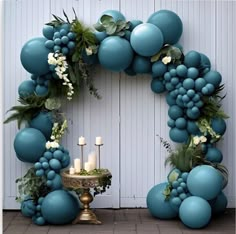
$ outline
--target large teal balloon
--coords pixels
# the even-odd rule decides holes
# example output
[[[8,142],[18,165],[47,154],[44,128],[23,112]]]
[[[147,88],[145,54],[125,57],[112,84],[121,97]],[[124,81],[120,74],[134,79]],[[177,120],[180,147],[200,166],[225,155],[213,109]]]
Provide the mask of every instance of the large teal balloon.
[[[45,150],[46,139],[42,132],[34,128],[25,128],[20,131],[17,134],[14,141],[14,148],[18,159],[24,162],[34,163],[37,162],[44,152]]]
[[[114,21],[117,22],[119,20],[125,21],[126,20],[124,15],[119,11],[115,10],[107,10],[103,12],[100,18],[104,15],[108,15],[113,17]]]
[[[183,25],[181,20],[179,16],[175,13],[169,10],[161,10],[159,11],[154,13],[149,17],[147,22],[156,25],[161,31],[163,35],[164,39],[164,44],[173,44],[177,43],[181,36],[183,31]]]
[[[125,39],[122,38],[118,36],[109,36],[102,41],[99,48],[98,54],[98,58],[101,65],[110,70],[115,71],[122,71],[127,68],[128,68],[132,61],[133,57],[133,51],[131,47],[129,42]]]
[[[47,140],[48,139],[49,139],[51,135],[52,131],[53,124],[52,117],[51,113],[49,112],[41,112],[36,116],[29,122],[29,126],[33,128],[35,128],[39,130],[43,133]]]
[[[159,28],[152,24],[148,23],[143,23],[135,27],[131,34],[130,41],[132,47],[135,51],[138,54],[142,56],[152,56],[159,52],[163,45],[163,37],[162,33]]]
[[[175,142],[180,143],[185,143],[187,142],[189,138],[189,134],[188,134],[187,130],[183,129],[179,129],[175,127],[175,128],[170,129],[169,134],[170,139]]]
[[[208,83],[212,84],[212,86],[213,84],[215,88],[219,86],[222,80],[222,77],[220,73],[216,71],[211,71],[207,72],[204,76],[204,78],[207,82]]]
[[[43,75],[49,72],[48,58],[48,54],[52,51],[45,47],[45,43],[47,39],[42,37],[38,37],[30,40],[25,43],[21,51],[20,58],[23,66],[29,73],[37,75]]]
[[[208,165],[201,165],[192,169],[189,174],[187,181],[187,186],[191,194],[197,196],[201,197],[207,200],[210,200],[216,197],[220,192],[222,188],[223,177],[218,170]]]
[[[164,190],[166,187],[167,183],[166,182],[154,186],[148,193],[146,200],[148,209],[152,216],[162,219],[171,219],[177,217],[177,215],[178,213],[171,208],[169,201],[166,200],[164,194],[163,195]]]
[[[20,97],[25,98],[26,98],[34,94],[36,85],[35,86],[35,81],[31,80],[26,80],[22,82],[18,88],[18,93]]]
[[[194,196],[190,196],[184,200],[180,206],[179,211],[179,216],[182,222],[187,226],[191,228],[197,229],[206,226],[209,222],[211,218],[211,208],[208,202],[202,198],[200,197]]]
[[[42,215],[44,218],[48,223],[57,225],[60,224],[60,225],[65,224],[71,223],[76,217],[79,211],[79,205],[77,199],[72,195],[70,193],[63,190],[57,190],[48,194],[44,199],[42,203],[41,210]]]

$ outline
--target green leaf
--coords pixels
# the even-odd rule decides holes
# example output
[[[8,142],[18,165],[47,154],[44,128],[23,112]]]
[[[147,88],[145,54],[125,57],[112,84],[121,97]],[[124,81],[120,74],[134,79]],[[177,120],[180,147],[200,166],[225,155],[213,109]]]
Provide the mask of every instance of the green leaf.
[[[102,32],[106,30],[106,29],[102,24],[98,23],[96,23],[95,25],[94,23],[94,27],[97,31]]]
[[[69,19],[64,10],[63,8],[63,14],[65,17],[68,23],[70,24],[70,23]]]
[[[114,22],[114,20],[112,16],[107,15],[103,15],[100,20],[102,25],[106,26],[107,25],[108,25],[112,22]]]
[[[107,34],[110,35],[114,34],[116,31],[117,27],[115,23],[110,23],[106,29]]]

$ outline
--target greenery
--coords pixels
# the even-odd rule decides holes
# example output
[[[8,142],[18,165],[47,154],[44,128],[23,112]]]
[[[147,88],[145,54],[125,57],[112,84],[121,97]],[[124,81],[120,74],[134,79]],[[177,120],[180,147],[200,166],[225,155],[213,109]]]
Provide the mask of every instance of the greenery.
[[[23,201],[25,197],[29,197],[33,199],[36,203],[37,201],[39,199],[37,198],[47,196],[45,195],[49,193],[49,189],[46,185],[46,178],[44,177],[40,177],[36,176],[34,167],[31,167],[23,177],[16,179],[16,184],[17,182],[18,188],[19,196],[16,197],[16,201],[18,202],[22,202]]]

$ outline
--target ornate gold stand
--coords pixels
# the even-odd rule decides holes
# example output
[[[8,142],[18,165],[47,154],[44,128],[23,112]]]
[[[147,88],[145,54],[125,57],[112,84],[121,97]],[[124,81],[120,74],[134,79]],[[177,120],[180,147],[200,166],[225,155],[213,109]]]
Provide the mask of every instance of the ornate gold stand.
[[[90,208],[89,204],[93,201],[93,197],[90,192],[90,188],[92,188],[100,186],[101,184],[102,179],[106,177],[111,176],[111,174],[108,170],[106,173],[98,175],[77,175],[79,174],[70,175],[68,170],[65,171],[61,173],[62,178],[62,182],[65,187],[71,189],[82,189],[82,193],[79,197],[79,199],[83,205],[83,210],[81,211],[73,222],[73,224],[81,223],[86,224],[101,224],[101,223],[97,218]]]

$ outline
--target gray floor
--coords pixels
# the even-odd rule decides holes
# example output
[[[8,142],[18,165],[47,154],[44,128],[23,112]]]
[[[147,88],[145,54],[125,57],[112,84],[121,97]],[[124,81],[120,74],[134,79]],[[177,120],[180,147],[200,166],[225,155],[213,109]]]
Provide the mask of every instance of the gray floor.
[[[193,230],[186,227],[182,224],[180,220],[173,220],[169,221],[156,219],[151,217],[147,209],[121,209],[117,210],[107,209],[96,209],[95,212],[97,216],[103,223],[102,225],[90,225],[82,224],[58,226],[47,225],[45,226],[37,226],[31,223],[31,219],[23,217],[19,211],[3,211],[3,233],[8,234],[148,234],[146,233],[155,234],[190,234],[194,233],[203,234],[235,234],[235,209],[227,209],[225,213],[219,217],[213,218],[208,226],[203,229],[197,230]]]

